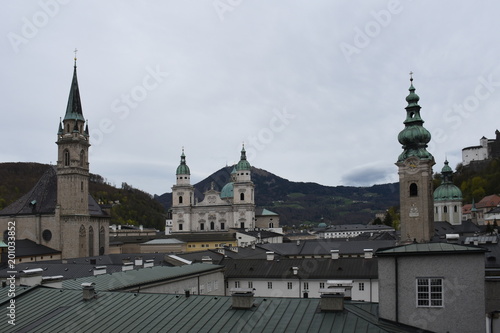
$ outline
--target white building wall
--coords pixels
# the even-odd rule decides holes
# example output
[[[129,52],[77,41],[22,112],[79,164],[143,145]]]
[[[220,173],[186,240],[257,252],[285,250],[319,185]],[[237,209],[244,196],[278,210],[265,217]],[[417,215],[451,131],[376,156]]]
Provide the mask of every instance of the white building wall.
[[[226,295],[231,295],[230,290],[238,286],[241,288],[254,288],[254,296],[259,297],[273,297],[300,298],[304,298],[304,283],[308,283],[308,298],[320,298],[320,289],[328,287],[327,280],[307,279],[259,279],[237,278],[228,278],[226,286]],[[353,281],[351,292],[351,299],[356,300],[370,302],[378,302],[379,297],[378,288],[378,279],[359,279]],[[359,290],[359,283],[364,283],[363,290]],[[268,282],[272,282],[272,288],[268,288]],[[291,289],[289,289],[288,283],[291,283]],[[239,284],[234,283],[237,281]]]

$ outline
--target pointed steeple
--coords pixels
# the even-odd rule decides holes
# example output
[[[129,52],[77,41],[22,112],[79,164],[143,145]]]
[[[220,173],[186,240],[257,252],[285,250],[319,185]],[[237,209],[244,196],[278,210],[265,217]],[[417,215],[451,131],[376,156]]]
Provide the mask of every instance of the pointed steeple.
[[[78,120],[85,121],[83,115],[77,78],[77,74],[76,57],[75,58],[74,70],[72,82],[69,95],[67,107],[65,116],[63,120]]]
[[[58,132],[57,134],[60,135],[64,134],[63,133],[63,128],[61,119],[60,117]]]
[[[88,137],[89,136],[88,121],[87,119],[85,127],[84,135]]]

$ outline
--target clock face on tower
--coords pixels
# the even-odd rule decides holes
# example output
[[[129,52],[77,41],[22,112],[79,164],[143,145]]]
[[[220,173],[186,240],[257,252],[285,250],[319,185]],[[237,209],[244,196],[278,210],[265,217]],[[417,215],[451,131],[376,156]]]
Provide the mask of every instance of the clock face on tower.
[[[409,158],[404,162],[407,169],[408,173],[413,173],[417,172],[417,168],[419,163],[418,159],[414,158]]]

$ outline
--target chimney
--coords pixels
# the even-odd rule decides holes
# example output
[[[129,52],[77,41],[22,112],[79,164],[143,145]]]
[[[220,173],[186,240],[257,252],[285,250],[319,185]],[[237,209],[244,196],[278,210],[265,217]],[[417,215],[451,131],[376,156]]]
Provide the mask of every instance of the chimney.
[[[296,243],[297,246],[301,245],[300,244],[300,240],[297,240]]]
[[[321,293],[320,300],[320,311],[325,312],[344,311],[344,294],[341,289],[331,288],[327,289],[321,289],[320,292]]]
[[[136,256],[134,265],[137,266],[142,266],[143,264],[143,258],[141,257],[137,257]]]
[[[56,276],[50,276],[42,277],[42,285],[48,287],[60,289],[62,288],[62,282],[65,276],[59,275]]]
[[[134,270],[133,269],[134,267],[132,262],[125,262],[124,264],[123,262],[122,271]]]
[[[232,295],[231,293],[232,303],[232,308],[235,309],[251,309],[253,306],[254,297],[253,288],[233,288],[231,289]]]
[[[269,261],[273,261],[274,259],[274,252],[270,251],[268,252],[266,252],[268,262]]]
[[[94,298],[96,298],[95,285],[95,283],[91,282],[85,282],[81,284],[83,292],[83,300],[85,301],[90,300]]]
[[[96,275],[106,274],[107,270],[107,267],[105,266],[95,266],[93,272],[94,277]]]
[[[255,243],[252,243],[251,246],[252,249],[255,249],[256,248]]]
[[[143,267],[145,268],[149,267],[153,267],[154,265],[154,259],[146,259],[148,260],[144,260],[144,262]]]
[[[330,250],[331,255],[331,259],[339,259],[339,250]]]
[[[33,286],[42,284],[42,275],[43,269],[41,268],[37,268],[33,269],[29,269],[21,271],[25,274],[20,276],[20,280],[19,281],[20,285],[29,286]]]
[[[297,275],[298,273],[298,267],[292,267],[293,275]]]
[[[373,258],[373,249],[364,249],[364,257],[365,259],[369,259]]]
[[[212,264],[213,262],[212,263],[212,258],[209,256],[203,256],[202,259],[201,258],[203,264]]]

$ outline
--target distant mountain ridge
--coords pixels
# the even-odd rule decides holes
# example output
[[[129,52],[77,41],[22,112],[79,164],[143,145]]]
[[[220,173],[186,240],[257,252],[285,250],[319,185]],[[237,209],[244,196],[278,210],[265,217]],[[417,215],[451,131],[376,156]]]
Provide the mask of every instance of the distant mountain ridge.
[[[304,224],[316,224],[322,222],[329,224],[367,223],[374,219],[375,213],[384,212],[390,207],[399,205],[399,187],[398,183],[370,186],[372,187],[326,186],[315,183],[293,182],[280,177],[262,169],[252,167],[252,180],[255,185],[255,198],[257,206],[279,213],[281,223],[288,226]],[[230,181],[230,174],[233,167],[223,167],[195,185],[195,198],[200,202],[203,198],[203,193],[209,189],[214,183],[214,188],[219,191]],[[167,210],[172,206],[172,193],[166,193],[155,197]]]

